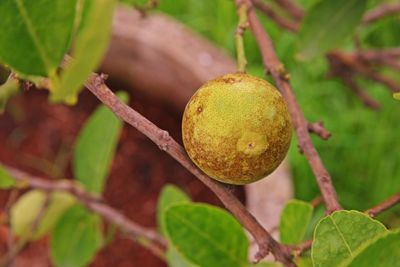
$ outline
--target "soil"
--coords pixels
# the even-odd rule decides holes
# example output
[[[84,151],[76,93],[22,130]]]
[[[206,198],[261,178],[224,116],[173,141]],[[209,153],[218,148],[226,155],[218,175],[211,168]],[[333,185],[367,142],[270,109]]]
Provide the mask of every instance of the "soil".
[[[87,91],[81,93],[78,104],[74,106],[57,105],[49,103],[45,91],[32,89],[12,99],[3,115],[0,115],[0,161],[33,174],[50,179],[68,177],[73,177],[71,170],[71,161],[73,149],[77,134],[90,114],[99,103],[97,99]],[[207,202],[221,207],[220,201],[200,182],[170,157],[135,129],[125,124],[121,136],[108,180],[104,197],[107,203],[120,211],[135,222],[147,227],[156,227],[156,220],[155,216],[158,195],[163,186],[168,183],[177,185],[189,194],[194,201]],[[124,238],[122,234],[117,234],[112,243],[100,251],[90,266],[96,267],[165,266],[167,265],[148,251],[132,241]],[[130,105],[160,127],[169,131],[173,137],[181,142],[180,124],[181,120],[181,111],[175,109],[159,100],[152,99],[136,92],[131,95]],[[50,266],[48,243],[49,238],[47,237],[30,244],[17,256],[14,266]],[[8,229],[3,225],[0,229],[0,251],[2,255],[6,254]],[[2,215],[9,195],[8,191],[0,191],[0,200]],[[244,193],[242,189],[236,189],[236,193],[240,199],[244,200]]]

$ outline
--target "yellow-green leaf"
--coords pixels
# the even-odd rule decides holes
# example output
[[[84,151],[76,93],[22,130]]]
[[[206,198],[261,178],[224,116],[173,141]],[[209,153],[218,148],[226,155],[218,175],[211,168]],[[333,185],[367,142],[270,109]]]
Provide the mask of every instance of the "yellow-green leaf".
[[[52,101],[62,101],[69,104],[74,104],[77,100],[77,95],[91,72],[96,69],[101,61],[102,57],[108,46],[110,35],[113,11],[116,0],[83,0],[83,9],[82,20],[75,41],[71,59],[61,76],[59,87],[54,90],[51,97]]]

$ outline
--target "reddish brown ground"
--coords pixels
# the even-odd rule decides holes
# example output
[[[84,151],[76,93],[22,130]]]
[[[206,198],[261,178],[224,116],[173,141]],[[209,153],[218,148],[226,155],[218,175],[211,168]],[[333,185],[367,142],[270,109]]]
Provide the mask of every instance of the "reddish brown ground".
[[[98,100],[88,92],[83,92],[77,105],[73,107],[48,104],[47,95],[44,91],[32,90],[14,98],[9,104],[7,112],[0,116],[0,161],[19,168],[36,175],[51,178],[51,176],[72,177],[70,162],[74,143],[78,132],[89,115],[98,104]],[[194,200],[221,205],[214,195],[176,162],[139,132],[126,124],[121,137],[104,196],[108,203],[136,222],[148,227],[156,227],[155,211],[158,195],[162,187],[167,183],[172,183],[184,189]],[[149,252],[132,241],[124,239],[121,235],[117,235],[114,241],[100,252],[91,266],[101,267],[158,266],[165,266],[165,264]],[[161,127],[169,131],[173,137],[181,142],[180,126],[181,112],[177,111],[161,102],[136,93],[131,96],[131,106]],[[16,266],[49,266],[47,239],[43,239],[28,246],[16,260]],[[0,231],[0,251],[3,256],[6,248],[7,229],[2,227]],[[1,190],[0,196],[2,214],[9,193]],[[239,195],[243,200],[243,192],[239,191]],[[51,167],[55,165],[60,166],[58,169]],[[61,167],[66,161],[66,168]]]

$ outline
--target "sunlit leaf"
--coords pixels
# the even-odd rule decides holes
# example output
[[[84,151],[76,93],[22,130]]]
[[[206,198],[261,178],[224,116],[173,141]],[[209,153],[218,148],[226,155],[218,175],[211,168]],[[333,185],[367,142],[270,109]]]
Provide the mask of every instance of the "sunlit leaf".
[[[279,228],[281,242],[288,244],[295,244],[300,243],[303,239],[307,229],[307,227],[310,222],[312,215],[313,209],[312,205],[306,202],[298,200],[292,200],[287,203],[282,212],[281,217]]]
[[[204,204],[178,204],[170,207],[166,212],[166,227],[169,238],[178,251],[182,253],[185,257],[199,266],[216,267],[224,266],[237,267],[241,267],[248,266],[247,259],[248,241],[243,229],[239,223],[235,220],[231,214],[219,208]]]
[[[122,121],[117,118],[112,111],[102,105],[92,114],[79,134],[75,149],[73,165],[76,178],[87,190],[96,193],[101,193],[103,190],[106,178],[109,172],[110,165],[112,161],[118,141],[119,136],[122,128]],[[128,98],[128,96],[125,92],[117,94],[119,98],[126,102]]]
[[[387,229],[378,221],[374,220],[363,213],[356,211],[337,211],[321,220],[317,226],[314,233],[314,238],[311,251],[313,263],[315,267],[336,267],[354,254],[355,251],[366,242],[383,233],[387,232]]]
[[[76,12],[76,0],[0,0],[0,27],[1,31],[0,46],[0,61],[21,73],[29,75],[49,76],[54,78],[56,69],[60,63],[69,46]]]
[[[62,74],[60,85],[53,93],[51,99],[55,101],[63,101],[70,104],[74,104],[77,100],[77,95],[79,91],[91,72],[97,68],[108,46],[110,35],[113,11],[116,0],[83,0],[83,12],[81,24],[74,43],[74,48],[71,54],[72,58]]]
[[[101,220],[99,216],[88,212],[88,211],[81,206],[77,205],[67,210],[54,228],[51,240],[51,257],[56,266],[61,267],[74,267],[87,265],[93,258],[102,246],[103,239],[101,229]]]

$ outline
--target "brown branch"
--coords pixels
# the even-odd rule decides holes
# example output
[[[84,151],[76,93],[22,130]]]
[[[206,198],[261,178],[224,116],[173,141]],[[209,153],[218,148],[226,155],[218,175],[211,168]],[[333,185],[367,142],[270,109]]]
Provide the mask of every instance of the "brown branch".
[[[375,110],[380,110],[380,104],[366,93],[365,91],[361,89],[355,81],[353,77],[354,71],[348,66],[344,64],[335,56],[328,54],[327,56],[330,66],[331,75],[335,76],[341,79],[346,86],[362,101],[365,106]]]
[[[281,16],[265,3],[260,0],[251,0],[256,8],[260,10],[262,12],[267,16],[269,17],[281,27],[286,29],[292,32],[297,32],[299,28],[299,23],[288,20]]]
[[[382,18],[389,15],[393,15],[397,13],[400,13],[400,3],[394,3],[392,4],[383,4],[366,13],[364,16],[362,21],[364,25],[373,22]]]
[[[331,133],[324,127],[324,122],[322,121],[318,121],[313,123],[309,122],[308,122],[307,126],[310,133],[314,133],[318,135],[321,139],[326,140],[330,138],[331,137]]]
[[[362,50],[358,50],[356,53],[358,57],[366,61],[375,61],[383,59],[389,59],[400,58],[400,47],[396,47],[392,48],[376,49]]]
[[[337,51],[333,51],[328,54],[328,57],[334,57],[344,65],[362,75],[366,78],[370,79],[376,82],[384,85],[389,88],[393,92],[400,92],[400,85],[394,80],[375,71],[371,69],[363,62],[359,61],[357,55],[347,54],[343,52]]]
[[[315,208],[323,202],[323,200],[321,196],[318,196],[316,197],[310,201],[310,203],[313,207],[314,208]]]
[[[265,31],[254,11],[252,4],[250,0],[244,0],[249,7],[248,10],[248,18],[250,23],[250,27],[258,44],[266,70],[271,74],[280,90],[287,102],[289,111],[291,115],[294,127],[298,138],[298,142],[300,147],[307,159],[315,176],[325,203],[328,215],[334,211],[341,209],[341,207],[337,199],[336,193],[332,183],[331,178],[316,150],[311,140],[308,130],[308,124],[297,102],[288,79],[288,75],[282,64],[277,57],[271,41],[268,35]]]
[[[382,212],[390,208],[399,203],[400,203],[400,192],[397,193],[376,206],[371,208],[364,212],[370,215],[368,216],[374,217],[381,213]]]
[[[304,11],[301,7],[294,3],[290,0],[276,0],[274,1],[290,14],[293,18],[294,19],[299,22],[303,19],[304,15]]]
[[[259,247],[259,251],[255,256],[256,263],[263,258],[271,251],[278,260],[289,257],[290,259],[290,250],[285,246],[277,242],[246,209],[243,205],[230,191],[226,189],[224,185],[210,178],[201,171],[191,162],[182,146],[181,146],[165,131],[159,128],[140,114],[119,100],[111,90],[104,83],[105,75],[92,74],[86,82],[85,85],[100,101],[113,111],[115,115],[137,129],[158,145],[160,149],[166,152],[176,160],[184,167],[198,178],[202,182],[211,189],[226,207],[237,219],[252,235],[256,240]]]
[[[167,243],[159,234],[152,230],[143,227],[130,220],[115,209],[102,202],[101,199],[94,197],[72,182],[66,181],[55,182],[36,177],[11,167],[1,164],[10,174],[12,178],[16,180],[18,184],[24,187],[39,189],[47,191],[60,191],[67,192],[75,196],[79,202],[91,211],[99,215],[109,222],[117,226],[129,237],[139,242],[153,252],[157,256],[163,258],[165,248]]]

